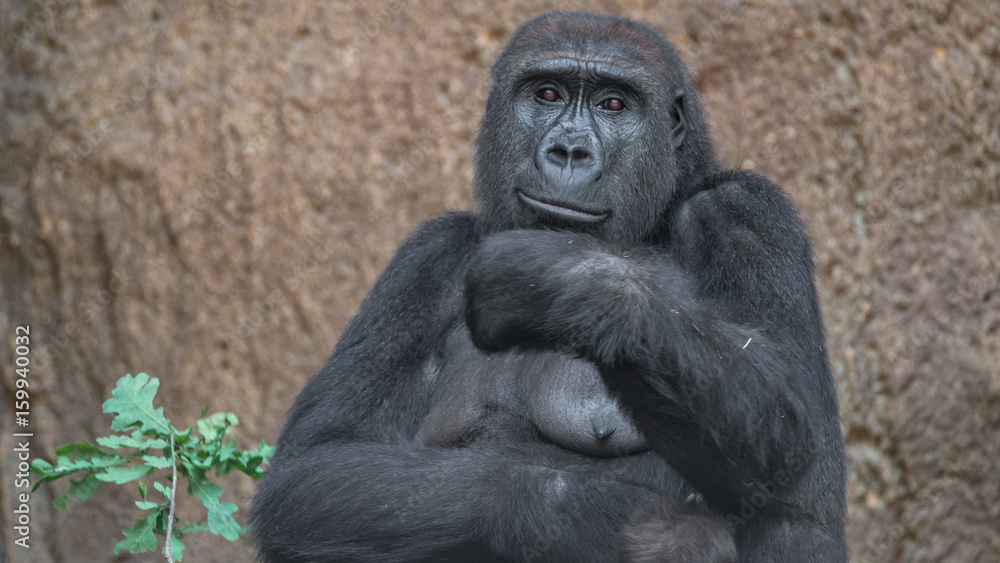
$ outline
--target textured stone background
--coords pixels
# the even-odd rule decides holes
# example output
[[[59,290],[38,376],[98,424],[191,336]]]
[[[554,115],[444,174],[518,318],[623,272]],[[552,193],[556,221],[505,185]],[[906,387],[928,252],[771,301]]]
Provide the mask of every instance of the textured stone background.
[[[788,189],[811,229],[850,462],[850,540],[855,561],[1000,561],[1000,169],[1000,4],[995,0],[929,1],[487,2],[461,6],[442,1],[270,2],[255,0],[94,2],[1,0],[0,31],[0,436],[2,550],[14,561],[103,561],[136,515],[131,496],[103,488],[93,500],[56,513],[49,506],[54,486],[32,496],[31,552],[12,547],[14,327],[31,325],[33,453],[47,455],[55,445],[105,434],[109,421],[99,406],[121,374],[145,371],[161,379],[160,397],[178,425],[192,422],[202,406],[241,413],[243,438],[273,442],[290,401],[329,353],[345,323],[399,243],[418,222],[448,209],[469,209],[470,147],[486,93],[486,69],[518,23],[551,8],[581,8],[636,17],[663,30],[684,53],[703,91],[721,153],[729,164],[763,172]],[[209,539],[188,541],[192,561],[250,560],[250,547]],[[227,481],[227,498],[246,510],[254,485],[245,478]]]

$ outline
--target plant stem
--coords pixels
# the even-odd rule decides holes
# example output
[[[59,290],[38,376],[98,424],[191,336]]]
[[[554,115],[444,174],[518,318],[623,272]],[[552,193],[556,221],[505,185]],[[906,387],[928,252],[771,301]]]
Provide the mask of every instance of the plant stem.
[[[174,563],[172,556],[172,532],[175,509],[175,498],[177,479],[176,456],[174,438],[171,434],[171,451],[172,483],[166,532],[165,555],[167,563]]]

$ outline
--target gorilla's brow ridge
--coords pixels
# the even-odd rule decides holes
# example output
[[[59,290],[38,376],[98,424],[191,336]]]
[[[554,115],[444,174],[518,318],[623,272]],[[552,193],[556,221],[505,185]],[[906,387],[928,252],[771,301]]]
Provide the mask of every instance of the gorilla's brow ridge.
[[[640,90],[639,85],[659,82],[660,77],[649,72],[646,68],[621,57],[595,56],[583,56],[575,52],[550,52],[538,57],[526,59],[514,69],[514,74],[521,79],[535,75],[548,74],[565,74],[569,72],[577,72],[571,68],[577,65],[581,70],[596,71],[597,77],[631,85],[635,90]]]

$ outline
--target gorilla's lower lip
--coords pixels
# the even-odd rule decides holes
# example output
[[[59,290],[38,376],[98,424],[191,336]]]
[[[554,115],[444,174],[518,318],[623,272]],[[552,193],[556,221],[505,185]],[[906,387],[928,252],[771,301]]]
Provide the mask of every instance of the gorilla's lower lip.
[[[610,211],[600,211],[598,212],[576,208],[563,203],[542,201],[526,194],[520,189],[516,190],[518,196],[522,202],[533,208],[566,220],[587,223],[597,223],[606,219],[610,215]]]

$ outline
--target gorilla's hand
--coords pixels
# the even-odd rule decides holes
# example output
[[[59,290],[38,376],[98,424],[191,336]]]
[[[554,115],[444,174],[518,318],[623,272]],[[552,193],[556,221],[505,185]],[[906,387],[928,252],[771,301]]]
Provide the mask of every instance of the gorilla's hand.
[[[465,299],[465,318],[476,346],[487,351],[498,351],[517,345],[536,347],[560,346],[580,350],[593,343],[593,338],[614,308],[631,305],[627,296],[638,294],[627,290],[642,277],[642,268],[628,258],[629,253],[613,253],[594,237],[586,234],[536,230],[519,230],[497,233],[484,238],[477,247],[466,278]]]
[[[545,266],[542,255],[551,255],[551,232],[522,230],[503,232],[486,237],[477,246],[466,278],[465,297],[465,317],[475,346],[488,351],[500,351],[521,343],[535,341],[541,339],[542,315],[553,298],[540,280],[553,274]]]
[[[617,460],[590,457],[568,452],[555,446],[533,444],[529,446],[512,445],[499,451],[495,462],[489,470],[490,485],[497,490],[486,497],[484,514],[497,515],[480,521],[480,528],[485,538],[517,538],[510,544],[494,544],[494,549],[505,560],[535,559],[565,561],[611,561],[615,559],[613,542],[594,539],[615,536],[633,508],[650,504],[667,493],[666,487],[657,487],[650,481],[644,486],[628,472],[628,457]]]
[[[668,561],[684,561],[690,563],[737,563],[738,557],[734,536],[734,526],[722,516],[709,512],[699,494],[692,494],[682,503],[669,497],[662,497],[654,503],[641,506],[634,511],[619,535],[619,561],[626,563],[638,563]]]

